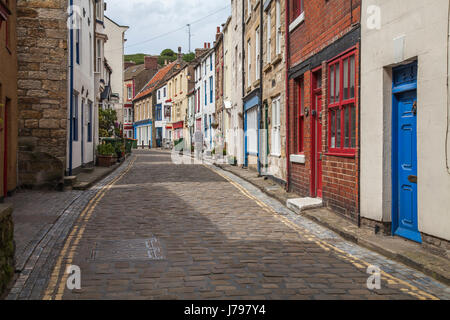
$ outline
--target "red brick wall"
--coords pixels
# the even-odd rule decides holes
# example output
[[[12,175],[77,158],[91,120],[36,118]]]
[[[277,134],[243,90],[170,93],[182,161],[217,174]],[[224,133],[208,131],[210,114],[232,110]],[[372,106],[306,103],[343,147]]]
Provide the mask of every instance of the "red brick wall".
[[[350,0],[312,0],[305,2],[305,21],[290,34],[290,67],[294,66],[308,59],[352,30],[352,24],[359,22],[360,18],[360,0],[353,0],[353,17],[350,15]],[[322,108],[323,112],[322,119],[322,139],[323,167],[322,186],[324,204],[339,213],[351,218],[355,219],[359,210],[359,197],[358,193],[359,179],[359,124],[357,119],[356,126],[357,130],[356,135],[357,139],[356,155],[352,157],[340,157],[327,155],[328,149],[328,133],[327,82],[328,75],[327,61],[322,61]],[[312,123],[311,110],[311,84],[312,72],[308,71],[303,75],[304,89],[304,107],[310,109],[309,116],[304,119],[304,153],[306,160],[305,164],[291,163],[289,181],[291,190],[303,196],[311,196],[312,154],[313,144],[311,130]],[[297,154],[298,136],[298,126],[296,114],[298,108],[296,83],[299,79],[289,80],[289,121],[290,129],[289,142],[290,154]],[[359,54],[357,51],[356,60],[356,114],[359,115]]]
[[[290,67],[294,66],[303,61],[309,58],[350,31],[352,24],[360,22],[360,10],[361,0],[309,0],[304,2],[305,21],[290,33]],[[352,4],[353,10],[350,10]]]

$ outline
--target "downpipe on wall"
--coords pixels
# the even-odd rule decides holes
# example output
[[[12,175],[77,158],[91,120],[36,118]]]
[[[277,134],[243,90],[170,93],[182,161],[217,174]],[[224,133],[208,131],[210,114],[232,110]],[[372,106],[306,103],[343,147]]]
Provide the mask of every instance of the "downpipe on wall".
[[[73,40],[74,36],[73,31],[74,14],[73,9],[73,0],[70,0],[69,3],[70,9],[69,7],[70,27],[70,43],[69,48],[70,52],[69,75],[70,79],[69,84],[69,93],[68,95],[70,107],[69,120],[69,131],[70,129],[69,136],[69,176],[72,176],[72,170],[73,162],[72,164],[73,158],[72,160],[73,152],[73,123],[72,119],[73,109],[73,101],[72,97],[73,91],[73,81],[74,83],[73,76],[74,75],[73,68]]]
[[[450,60],[449,62],[450,56],[450,2],[448,5],[448,16],[447,21],[448,25],[447,32],[447,125],[445,143],[446,168],[447,173],[450,174],[450,158],[449,154],[450,132]]]

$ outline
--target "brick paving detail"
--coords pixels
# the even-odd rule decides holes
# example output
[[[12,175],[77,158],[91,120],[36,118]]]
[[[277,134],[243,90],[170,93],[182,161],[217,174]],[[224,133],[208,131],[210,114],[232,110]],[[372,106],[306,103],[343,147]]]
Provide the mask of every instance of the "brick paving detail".
[[[388,299],[450,299],[449,288],[420,273],[342,239],[332,232],[303,217],[295,215],[276,200],[267,196],[249,183],[216,167],[205,165],[174,165],[169,154],[155,151],[139,151],[117,171],[78,198],[59,219],[60,225],[54,227],[42,242],[41,251],[25,268],[28,273],[26,280],[22,274],[8,299],[46,298],[59,299]],[[81,289],[71,291],[65,287],[65,271],[68,264],[79,266],[81,271]],[[381,290],[368,290],[367,285],[367,268],[370,264],[382,269]],[[105,187],[106,192],[92,201]],[[89,210],[82,210],[87,204]]]

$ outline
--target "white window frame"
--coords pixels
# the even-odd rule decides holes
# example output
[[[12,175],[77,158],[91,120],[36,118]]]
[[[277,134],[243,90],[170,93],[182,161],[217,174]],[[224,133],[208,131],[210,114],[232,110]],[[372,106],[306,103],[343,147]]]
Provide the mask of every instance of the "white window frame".
[[[271,41],[272,43],[271,34],[272,29],[271,26],[271,11],[269,8],[267,15],[267,50],[266,55],[267,59],[267,63],[271,63]]]
[[[247,87],[251,87],[252,84],[251,79],[251,39],[248,40],[247,49]]]
[[[273,156],[277,156],[277,157],[281,156],[281,97],[276,97],[272,102],[272,142],[271,155]]]
[[[277,55],[281,54],[281,39],[282,37],[281,32],[282,34],[281,25],[281,9],[280,0],[277,0],[276,3],[276,53]]]
[[[255,31],[255,81],[260,79],[260,36],[260,29],[258,26]]]

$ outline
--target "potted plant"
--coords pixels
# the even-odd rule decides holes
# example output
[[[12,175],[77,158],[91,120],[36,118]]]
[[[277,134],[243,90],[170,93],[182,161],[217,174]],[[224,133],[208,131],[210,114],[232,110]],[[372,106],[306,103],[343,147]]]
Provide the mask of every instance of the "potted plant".
[[[98,154],[97,156],[98,162],[98,166],[105,167],[110,167],[113,163],[113,157],[115,153],[115,148],[110,144],[105,143],[100,145],[99,145],[97,149]]]

